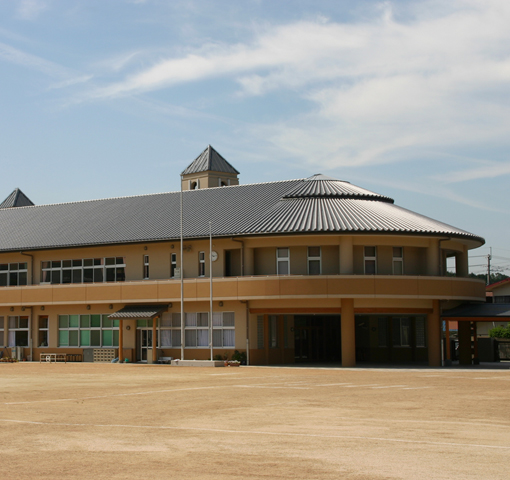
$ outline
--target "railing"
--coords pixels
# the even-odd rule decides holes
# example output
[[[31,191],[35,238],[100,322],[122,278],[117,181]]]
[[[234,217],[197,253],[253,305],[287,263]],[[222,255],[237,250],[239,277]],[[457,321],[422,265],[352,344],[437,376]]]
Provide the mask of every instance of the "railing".
[[[221,277],[213,278],[213,293],[215,300],[230,300],[312,298],[398,298],[483,301],[485,297],[485,283],[477,279],[457,277],[358,275],[322,275],[318,276],[296,275],[269,275],[265,276]],[[0,306],[19,305],[82,304],[176,302],[180,300],[180,279],[152,280],[89,284],[47,285],[35,285],[0,289]],[[209,300],[209,278],[184,279],[184,296],[187,301]]]

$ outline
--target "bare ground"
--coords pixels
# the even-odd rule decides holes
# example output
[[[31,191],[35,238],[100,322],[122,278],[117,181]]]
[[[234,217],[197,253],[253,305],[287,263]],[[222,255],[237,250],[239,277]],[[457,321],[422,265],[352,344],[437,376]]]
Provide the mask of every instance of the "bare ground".
[[[426,479],[509,479],[508,459],[510,454],[510,372],[506,370],[265,368],[261,367],[210,368],[106,364],[21,364],[0,364],[0,478],[13,479],[151,478],[156,479]]]

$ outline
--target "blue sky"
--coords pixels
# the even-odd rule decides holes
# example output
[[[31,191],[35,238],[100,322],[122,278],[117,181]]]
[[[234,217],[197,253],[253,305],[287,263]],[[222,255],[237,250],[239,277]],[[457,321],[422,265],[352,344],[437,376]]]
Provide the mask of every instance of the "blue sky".
[[[505,200],[510,178],[510,3],[506,0],[441,0],[426,1],[318,0],[0,0],[0,157],[3,170],[0,181],[2,199],[18,186],[36,204],[53,203],[179,190],[179,173],[210,143],[241,172],[241,184],[306,177],[319,172],[391,196],[397,204],[485,237],[487,245],[471,253],[473,266],[487,262],[483,257],[493,247],[493,265],[510,275],[510,218]],[[472,267],[477,274],[485,268]]]

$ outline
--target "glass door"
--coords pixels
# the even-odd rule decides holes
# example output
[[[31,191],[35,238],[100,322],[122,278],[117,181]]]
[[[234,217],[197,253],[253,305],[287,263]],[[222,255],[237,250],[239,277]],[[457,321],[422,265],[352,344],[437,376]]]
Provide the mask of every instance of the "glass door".
[[[147,362],[148,358],[148,352],[152,350],[153,342],[153,333],[152,329],[137,328],[137,361],[142,362]],[[157,331],[156,334],[156,341],[155,343],[157,347],[158,336]]]

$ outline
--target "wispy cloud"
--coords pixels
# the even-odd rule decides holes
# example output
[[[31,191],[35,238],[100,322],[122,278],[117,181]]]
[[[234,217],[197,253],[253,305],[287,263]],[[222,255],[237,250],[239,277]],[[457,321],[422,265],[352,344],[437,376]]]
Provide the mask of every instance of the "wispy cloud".
[[[39,16],[42,12],[48,8],[48,2],[41,0],[21,0],[18,7],[17,12],[18,17],[27,20],[33,20]]]
[[[277,122],[245,126],[250,134],[272,144],[279,151],[309,165],[319,162],[327,168],[384,164],[424,158],[429,151],[443,155],[451,148],[461,145],[466,149],[483,145],[508,146],[507,133],[510,129],[507,100],[510,77],[510,3],[497,0],[454,0],[447,2],[431,1],[393,5],[390,1],[379,4],[362,19],[352,23],[341,23],[323,19],[260,27],[251,41],[237,44],[213,43],[156,61],[147,68],[133,71],[135,53],[118,58],[118,79],[84,94],[90,99],[107,99],[141,94],[190,83],[221,79],[229,80],[230,95],[240,101],[273,95],[277,102],[279,92],[292,92],[296,99],[308,101],[309,110]],[[510,174],[508,166],[494,162],[488,171],[474,155],[467,156],[462,159],[464,166],[445,181],[452,182]],[[232,80],[239,87],[232,92]]]
[[[0,43],[0,59],[25,67],[37,70],[49,76],[60,78],[68,76],[70,74],[70,70],[57,64],[34,55],[22,51],[4,43]]]

